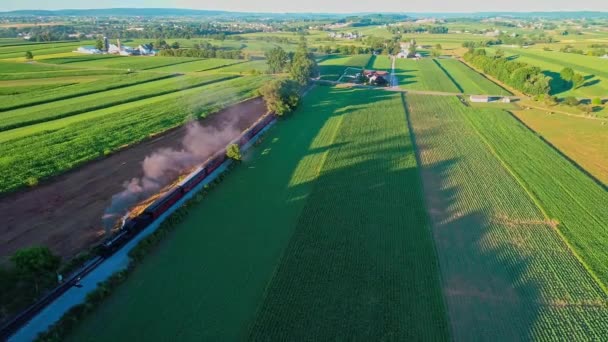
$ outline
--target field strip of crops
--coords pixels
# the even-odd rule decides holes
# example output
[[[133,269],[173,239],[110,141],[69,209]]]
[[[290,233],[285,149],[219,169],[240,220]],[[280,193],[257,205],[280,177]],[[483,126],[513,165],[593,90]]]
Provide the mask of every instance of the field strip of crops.
[[[230,73],[237,74],[250,73],[253,71],[257,71],[263,73],[267,70],[268,66],[266,60],[256,60],[241,63],[237,63],[227,66],[201,72],[206,73],[212,72],[215,73]]]
[[[116,106],[0,133],[0,192],[10,191],[25,185],[32,179],[42,179],[59,174],[87,161],[100,157],[126,146],[143,140],[152,135],[183,124],[189,117],[202,117],[234,103],[253,97],[258,87],[269,78],[267,76],[239,78]]]
[[[31,95],[41,92],[47,91],[53,89],[69,86],[78,83],[78,81],[73,81],[71,82],[66,82],[62,83],[60,82],[46,83],[26,85],[10,85],[4,84],[0,81],[0,96],[3,96],[0,100],[0,105],[11,101],[18,95],[26,94],[27,93]]]
[[[395,73],[399,83],[399,87],[403,89],[426,91],[436,91],[454,93],[460,93],[460,91],[454,83],[435,63],[433,59],[425,58],[420,60],[404,59],[397,58],[395,64]],[[386,56],[377,56],[373,66],[373,69],[391,71],[392,67],[392,61]]]
[[[495,125],[485,111],[465,107],[454,97],[434,97],[408,94],[407,99],[410,119],[415,133],[418,152],[420,156],[428,210],[433,220],[433,229],[441,266],[444,293],[455,340],[558,340],[564,336],[585,340],[599,339],[608,333],[608,296],[570,250],[555,228],[555,222],[548,220],[503,162],[512,167],[508,159],[499,160],[469,120],[474,116],[489,127]],[[514,154],[527,149],[516,139],[503,147]],[[483,137],[497,134],[484,126]],[[502,153],[493,143],[494,153]],[[528,163],[530,157],[524,157],[521,163]]]
[[[608,144],[605,144],[604,138],[607,133],[607,127],[602,122],[574,116],[564,115],[558,113],[550,114],[544,111],[534,109],[514,111],[513,113],[527,125],[540,134],[545,138],[601,181],[608,186]]]
[[[482,115],[468,115],[473,124],[521,180],[537,200],[548,216],[558,222],[557,228],[563,235],[573,250],[582,260],[606,291],[608,283],[608,250],[600,247],[608,243],[608,212],[604,209],[608,200],[608,193],[605,188],[598,184],[548,145],[508,113],[503,111],[491,111]],[[522,148],[516,150],[503,144],[517,144]]]
[[[78,69],[75,68],[71,69],[67,69],[55,71],[34,72],[22,73],[0,73],[0,81],[7,80],[41,79],[46,78],[71,77],[76,76],[83,76],[106,75],[117,75],[126,74],[129,72],[126,70],[112,69]]]
[[[121,69],[143,70],[174,65],[196,61],[200,61],[200,58],[174,57],[135,57],[130,57],[100,58],[92,59],[82,58],[83,60],[78,62],[72,61],[69,65],[73,67],[100,68]],[[47,63],[53,60],[45,60]]]
[[[99,82],[92,82],[88,84],[77,84],[63,88],[58,91],[50,87],[35,90],[19,96],[14,96],[0,103],[0,112],[8,110],[15,109],[38,104],[45,104],[54,101],[63,100],[79,96],[92,94],[104,91],[121,88],[133,85],[142,84],[152,81],[171,77],[175,76],[170,74],[142,73],[134,73],[112,78],[105,79]]]
[[[39,72],[50,71],[65,70],[65,68],[59,66],[46,64],[34,63],[26,63],[8,62],[0,60],[0,72],[5,73],[22,73]]]
[[[67,43],[45,44],[30,44],[19,46],[6,46],[0,47],[0,59],[12,58],[17,57],[23,57],[26,51],[32,51],[35,55],[39,55],[57,52],[64,52],[76,50],[80,46],[86,45],[85,42],[69,42]]]
[[[0,117],[0,132],[13,129],[76,115],[127,103],[190,89],[233,78],[239,76],[221,75],[210,75],[201,77],[183,76],[132,85],[126,89],[122,88],[100,92],[92,94],[48,103],[4,112]]]
[[[343,117],[329,148],[320,146],[314,150],[326,153],[325,161],[300,214],[294,233],[269,287],[256,319],[250,330],[249,340],[350,340],[354,339],[375,340],[386,338],[392,340],[448,340],[448,334],[435,254],[421,192],[418,171],[400,94],[365,90],[333,90],[332,101],[348,101],[348,105],[334,113]]]
[[[435,62],[449,74],[453,80],[462,91],[463,93],[468,94],[505,95],[512,95],[511,93],[470,68],[458,60],[454,59],[436,59]]]
[[[154,68],[149,68],[146,70],[151,70],[155,72],[197,72],[204,71],[212,69],[217,69],[222,67],[244,62],[246,61],[235,59],[230,59],[210,58],[208,59],[190,61],[183,63],[173,65],[156,67]]]

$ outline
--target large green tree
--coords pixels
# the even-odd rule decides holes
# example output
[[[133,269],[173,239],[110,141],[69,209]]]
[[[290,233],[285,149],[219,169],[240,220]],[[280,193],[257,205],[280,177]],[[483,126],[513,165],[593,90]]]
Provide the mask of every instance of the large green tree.
[[[103,39],[100,36],[96,41],[96,46],[95,44],[96,49],[103,51],[104,49],[105,48]]]
[[[264,53],[266,58],[268,66],[268,71],[273,74],[283,72],[288,64],[289,59],[289,55],[280,47],[276,47]]]
[[[317,77],[319,72],[317,64],[312,53],[309,53],[305,37],[301,37],[301,39],[297,49],[295,53],[291,64],[290,71],[291,78],[301,85],[306,85],[309,81],[311,77]]]
[[[278,115],[283,115],[293,110],[298,105],[300,98],[299,92],[300,88],[299,84],[295,80],[281,79],[275,79],[263,85],[259,90],[259,92],[263,97],[266,103],[268,110]]]
[[[61,262],[61,258],[55,255],[46,247],[32,247],[17,251],[11,258],[11,260],[14,264],[20,278],[27,282],[34,283],[36,294],[39,294],[40,285],[53,279],[54,279]]]
[[[560,73],[560,77],[567,82],[571,82],[574,75],[574,72],[572,68],[567,67],[563,69],[562,70]]]

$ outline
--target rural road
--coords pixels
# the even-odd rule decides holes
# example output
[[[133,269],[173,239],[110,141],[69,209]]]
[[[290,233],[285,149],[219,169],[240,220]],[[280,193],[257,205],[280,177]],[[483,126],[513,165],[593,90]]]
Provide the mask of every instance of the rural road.
[[[314,80],[315,82],[320,83],[335,85],[343,84],[347,84],[353,87],[358,88],[393,91],[406,93],[423,95],[442,96],[458,96],[479,95],[477,94],[469,94],[449,92],[433,91],[426,91],[407,89],[401,88],[394,86],[389,87],[391,88],[386,88],[375,86],[364,85],[351,83],[344,83],[336,81],[324,80]],[[502,95],[485,95],[485,94],[481,96],[498,97],[502,98],[507,96]],[[519,96],[508,96],[512,100],[518,100],[523,98]]]

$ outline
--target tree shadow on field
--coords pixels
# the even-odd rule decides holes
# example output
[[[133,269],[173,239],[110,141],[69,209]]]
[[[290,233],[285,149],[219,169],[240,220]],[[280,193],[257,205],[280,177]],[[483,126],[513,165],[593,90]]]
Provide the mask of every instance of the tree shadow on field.
[[[331,103],[318,104],[315,109],[331,118],[342,117],[335,139],[322,148],[309,149],[306,157],[314,157],[323,162],[313,180],[289,186],[291,201],[304,201],[295,230],[271,281],[257,314],[248,331],[248,340],[402,340],[413,337],[429,340],[448,340],[448,326],[444,311],[436,260],[423,203],[417,168],[413,167],[413,147],[404,131],[374,124],[374,115],[390,115],[381,104],[376,110],[356,110],[360,105],[374,103],[387,98],[395,99],[396,93],[352,90],[356,96],[333,96]],[[400,113],[393,112],[392,117],[401,120]],[[358,120],[369,124],[352,124]],[[395,125],[405,125],[405,119]]]
[[[418,83],[417,78],[417,76],[412,74],[406,74],[409,73],[413,73],[419,71],[417,70],[411,70],[397,69],[396,67],[395,71],[395,75],[397,76],[399,83],[399,85],[405,85]]]
[[[493,232],[496,228],[496,220],[470,200],[474,196],[483,196],[484,189],[466,189],[455,179],[455,175],[471,172],[469,165],[456,155],[442,158],[446,153],[445,137],[442,133],[450,123],[448,118],[439,113],[432,119],[421,117],[427,113],[411,113],[403,96],[416,149],[416,156],[423,185],[426,207],[432,223],[432,230],[442,275],[442,285],[453,340],[468,341],[488,341],[492,340],[523,341],[535,339],[534,330],[541,314],[542,304],[542,286],[529,277],[530,260],[522,255],[515,254],[510,241],[497,240]],[[514,227],[513,229],[525,229],[525,227]],[[467,139],[465,131],[462,138]]]

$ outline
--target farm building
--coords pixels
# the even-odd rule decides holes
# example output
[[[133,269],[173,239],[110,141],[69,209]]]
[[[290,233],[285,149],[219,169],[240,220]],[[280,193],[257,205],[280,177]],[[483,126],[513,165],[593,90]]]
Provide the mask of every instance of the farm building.
[[[363,72],[363,76],[365,76],[369,83],[372,84],[382,85],[388,83],[387,78],[388,74],[389,73],[385,71],[365,70]]]
[[[87,54],[101,54],[102,52],[102,51],[92,46],[84,46],[82,47],[78,47],[76,51],[75,52]]]
[[[481,95],[471,95],[470,97],[470,101],[472,102],[481,103],[486,102],[490,102],[490,98],[489,96]]]

